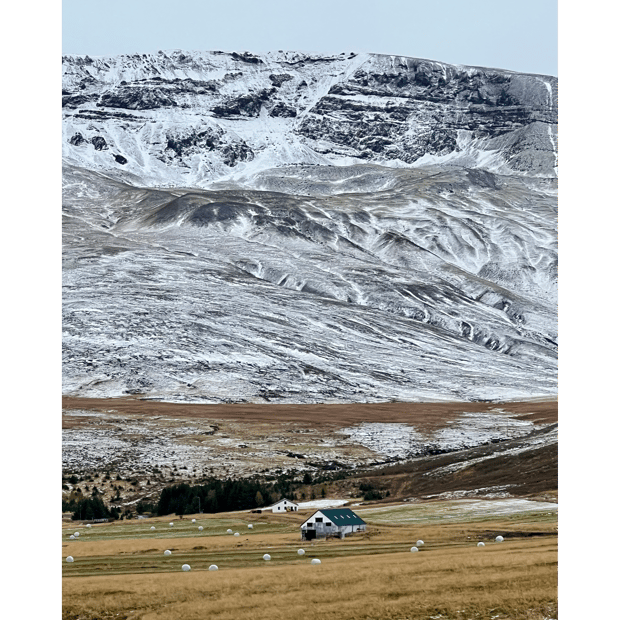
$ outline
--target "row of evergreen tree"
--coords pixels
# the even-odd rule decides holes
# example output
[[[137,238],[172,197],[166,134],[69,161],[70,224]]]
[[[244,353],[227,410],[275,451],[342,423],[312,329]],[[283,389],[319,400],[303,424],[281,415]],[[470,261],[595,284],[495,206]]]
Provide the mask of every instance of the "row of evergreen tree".
[[[67,501],[63,499],[62,506],[62,512],[72,512],[72,520],[82,520],[111,519],[115,520],[120,518],[121,514],[119,509],[115,506],[107,507],[99,495],[93,495],[93,496],[79,499],[79,500],[74,499]]]
[[[260,508],[281,498],[282,494],[275,484],[268,484],[255,480],[213,479],[204,484],[191,486],[183,483],[164,488],[161,493],[157,507],[157,515],[163,515],[175,513],[179,515],[196,513],[200,512],[211,513]]]

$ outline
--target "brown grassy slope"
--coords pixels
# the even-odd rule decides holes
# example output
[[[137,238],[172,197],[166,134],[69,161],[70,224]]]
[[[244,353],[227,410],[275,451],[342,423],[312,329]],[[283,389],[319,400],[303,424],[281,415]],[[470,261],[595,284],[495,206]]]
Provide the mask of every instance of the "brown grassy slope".
[[[308,561],[284,566],[272,564],[213,572],[204,570],[182,573],[179,566],[175,573],[63,578],[63,616],[65,620],[123,619],[158,620],[201,620],[208,618],[219,620],[266,620],[296,617],[308,620],[356,620],[360,619],[425,620],[432,616],[446,618],[481,618],[542,619],[556,613],[557,587],[557,541],[553,539],[527,539],[479,548],[474,546],[425,550],[414,554],[406,552],[369,556],[362,555],[325,559],[320,566],[312,566]]]
[[[552,500],[557,497],[558,469],[557,443],[540,447],[534,446],[517,454],[513,451],[553,429],[545,426],[534,431],[530,437],[502,442],[450,453],[423,457],[379,469],[355,471],[344,480],[299,489],[308,499],[313,491],[320,498],[324,487],[328,497],[348,498],[361,497],[360,484],[369,482],[384,492],[390,491],[389,500],[429,496],[445,493],[486,489],[497,492],[499,486],[514,496],[533,496]],[[105,411],[116,410],[121,415],[149,416],[164,415],[178,418],[229,419],[246,422],[250,427],[259,423],[278,427],[278,422],[295,420],[330,433],[332,428],[343,427],[364,421],[408,422],[420,429],[432,430],[442,427],[465,411],[485,411],[499,408],[515,413],[520,418],[542,426],[558,422],[558,401],[502,403],[394,403],[335,405],[202,405],[163,403],[132,398],[114,399],[91,399],[64,397],[64,407]],[[460,463],[463,467],[451,469]]]
[[[113,410],[124,414],[151,416],[166,416],[188,418],[223,419],[250,422],[271,422],[284,421],[310,424],[315,427],[322,425],[343,427],[367,421],[377,422],[410,423],[422,430],[434,431],[441,428],[464,412],[484,412],[499,408],[518,414],[524,419],[537,423],[557,423],[558,415],[557,400],[498,403],[476,402],[409,403],[404,402],[300,405],[290,404],[223,404],[209,405],[205,404],[167,403],[140,399],[135,397],[111,398],[62,397],[63,409],[79,409],[105,411]]]
[[[527,447],[529,441],[553,431],[553,426],[534,431],[531,437],[506,441],[461,451],[420,458],[375,470],[359,472],[355,478],[334,484],[332,492],[338,494],[337,488],[338,484],[350,491],[363,482],[373,484],[376,488],[390,492],[389,500],[411,497],[421,498],[443,493],[503,487],[512,495],[519,496],[548,495],[547,500],[557,496],[558,480],[558,446],[556,442],[551,445]],[[523,449],[515,454],[517,448]]]

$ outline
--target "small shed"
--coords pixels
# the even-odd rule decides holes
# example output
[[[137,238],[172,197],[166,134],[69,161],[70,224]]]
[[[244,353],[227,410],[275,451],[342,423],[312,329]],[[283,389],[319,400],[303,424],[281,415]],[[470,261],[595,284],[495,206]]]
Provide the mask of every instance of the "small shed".
[[[317,538],[325,538],[329,536],[336,536],[342,538],[353,533],[366,530],[366,523],[356,514],[351,510],[347,508],[340,508],[338,509],[326,509],[318,510],[305,521],[301,526],[301,534],[302,540],[311,540]]]
[[[271,511],[274,513],[279,513],[293,511],[298,511],[298,505],[288,499],[284,498],[283,499],[274,504],[262,509],[265,510]]]

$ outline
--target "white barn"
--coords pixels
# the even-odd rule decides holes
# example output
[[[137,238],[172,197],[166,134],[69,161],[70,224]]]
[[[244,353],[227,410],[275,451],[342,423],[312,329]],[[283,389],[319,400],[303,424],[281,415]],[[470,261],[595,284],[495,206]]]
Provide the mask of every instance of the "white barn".
[[[328,536],[337,536],[342,538],[353,533],[366,530],[366,523],[357,515],[351,510],[347,508],[341,508],[339,509],[328,509],[318,510],[305,521],[301,526],[301,534],[302,540],[311,540],[317,538],[325,538]]]
[[[298,505],[288,499],[284,498],[273,505],[262,509],[263,510],[269,510],[275,513],[279,513],[293,511],[298,511]]]

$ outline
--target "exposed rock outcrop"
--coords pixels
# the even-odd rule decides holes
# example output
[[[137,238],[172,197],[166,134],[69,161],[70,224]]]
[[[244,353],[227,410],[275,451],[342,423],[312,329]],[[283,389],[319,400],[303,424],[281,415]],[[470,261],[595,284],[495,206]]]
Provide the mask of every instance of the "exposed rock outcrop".
[[[147,185],[159,183],[204,186],[232,175],[248,175],[283,164],[341,164],[355,161],[394,166],[436,164],[458,165],[503,173],[552,178],[557,175],[557,78],[501,70],[461,66],[405,57],[364,54],[317,55],[289,52],[265,54],[173,51],[111,58],[63,57],[64,158],[73,165],[107,167],[113,175],[118,168],[70,141],[77,132],[87,136],[89,123],[98,119],[102,136],[126,152],[139,151],[141,156],[130,160],[125,168]],[[217,145],[194,142],[191,159],[169,156],[167,135],[203,125],[219,136]]]

